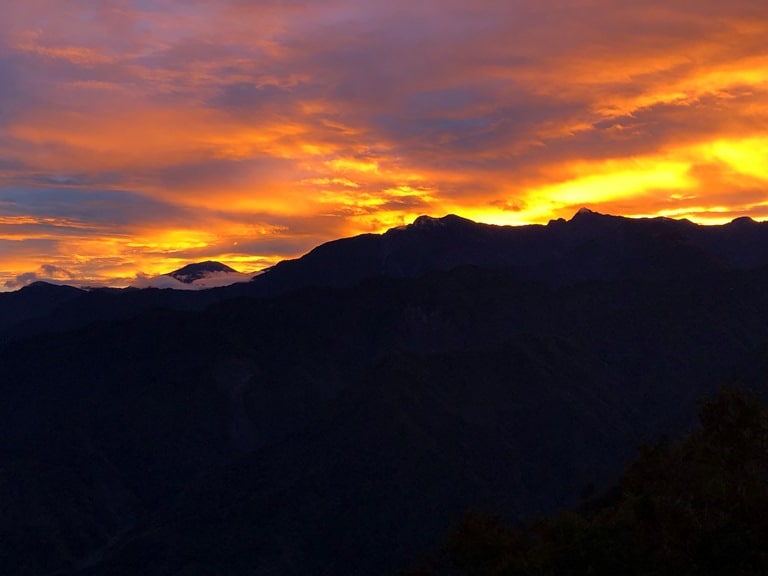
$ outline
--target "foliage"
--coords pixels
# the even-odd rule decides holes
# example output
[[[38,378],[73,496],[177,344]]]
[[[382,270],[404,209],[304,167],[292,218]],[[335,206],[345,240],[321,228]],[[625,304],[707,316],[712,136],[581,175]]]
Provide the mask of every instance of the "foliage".
[[[642,447],[616,487],[601,497],[583,503],[578,509],[537,521],[524,528],[504,526],[497,516],[469,512],[444,544],[440,554],[408,574],[486,576],[566,576],[635,575],[639,576],[748,575],[768,574],[768,454],[768,405],[756,396],[724,386],[717,397],[700,405],[701,428],[671,447],[665,439],[655,445]]]

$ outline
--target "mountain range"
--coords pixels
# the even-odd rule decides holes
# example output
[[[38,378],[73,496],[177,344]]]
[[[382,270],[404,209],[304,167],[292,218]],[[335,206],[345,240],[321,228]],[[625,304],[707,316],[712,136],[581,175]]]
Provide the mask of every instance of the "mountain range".
[[[243,274],[215,261],[193,264],[145,282],[145,289],[105,289],[81,290],[38,282],[13,293],[0,293],[0,340],[26,335],[85,325],[93,321],[129,317],[142,310],[158,307],[177,309],[202,309],[212,303],[238,297],[271,297],[309,287],[350,287],[369,277],[415,278],[431,271],[446,271],[462,266],[476,266],[488,269],[514,271],[519,278],[553,286],[565,286],[594,281],[604,281],[648,267],[657,272],[664,267],[684,266],[752,270],[768,267],[768,224],[743,217],[721,226],[701,226],[688,221],[665,218],[633,219],[601,214],[582,207],[570,221],[554,220],[545,225],[499,226],[476,223],[452,214],[439,219],[421,215],[410,225],[392,229],[383,234],[366,234],[325,243],[298,259],[283,261],[257,275]],[[164,289],[169,288],[203,288],[199,294],[178,294]]]
[[[112,289],[84,290],[38,283],[0,297],[0,458],[0,570],[5,574],[387,574],[429,550],[468,507],[494,509],[516,522],[574,503],[584,486],[610,484],[641,443],[684,433],[695,421],[697,402],[725,380],[764,391],[768,354],[768,224],[741,218],[724,226],[700,226],[684,220],[623,218],[582,210],[572,218],[538,226],[503,227],[480,224],[455,216],[421,217],[407,227],[330,242],[295,260],[282,262],[245,282],[208,290]],[[196,267],[177,272],[195,282]]]

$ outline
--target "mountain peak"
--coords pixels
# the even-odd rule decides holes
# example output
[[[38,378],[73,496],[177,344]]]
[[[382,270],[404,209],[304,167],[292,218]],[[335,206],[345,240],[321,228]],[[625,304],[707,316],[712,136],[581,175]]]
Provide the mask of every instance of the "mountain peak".
[[[213,273],[238,273],[233,268],[216,261],[204,261],[204,262],[189,264],[166,275],[172,277],[181,282],[189,284],[206,277]]]
[[[572,220],[579,218],[579,219],[593,217],[602,216],[604,215],[585,207],[581,207],[573,216]]]
[[[449,214],[440,218],[423,215],[416,218],[411,226],[412,228],[421,229],[428,229],[443,228],[453,226],[471,224],[476,224],[471,220],[467,219],[454,214]]]
[[[574,215],[569,222],[593,224],[616,222],[624,220],[624,217],[600,213],[592,210],[586,207],[581,207]]]
[[[37,280],[21,288],[24,292],[48,292],[64,290],[78,291],[79,293],[82,289],[64,284],[60,284],[41,280]]]
[[[730,225],[735,226],[744,227],[751,226],[757,224],[755,220],[748,216],[743,216],[736,218],[730,222]]]

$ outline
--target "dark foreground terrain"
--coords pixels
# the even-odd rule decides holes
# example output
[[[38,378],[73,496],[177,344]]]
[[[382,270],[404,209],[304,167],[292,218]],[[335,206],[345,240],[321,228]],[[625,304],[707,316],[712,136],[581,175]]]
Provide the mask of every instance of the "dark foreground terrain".
[[[503,574],[525,576],[563,575],[624,576],[758,576],[768,573],[768,488],[768,403],[754,395],[724,386],[716,397],[703,402],[700,411],[701,426],[674,445],[666,439],[642,448],[616,485],[596,496],[585,489],[581,505],[548,518],[538,518],[526,524],[512,524],[495,514],[468,512],[436,551],[411,568],[398,573],[402,576],[435,576],[439,574],[487,576]]]
[[[768,225],[742,220],[712,229],[665,219],[635,221],[582,211],[571,220],[520,228],[487,227],[457,217],[421,218],[407,228],[328,243],[298,260],[282,263],[246,284],[194,293],[153,290],[82,290],[38,284],[0,298],[0,572],[8,575],[385,574],[414,562],[436,546],[467,509],[494,510],[511,525],[576,504],[585,486],[605,487],[614,483],[641,443],[655,443],[664,433],[675,439],[695,427],[698,401],[727,381],[762,391],[768,366]]]

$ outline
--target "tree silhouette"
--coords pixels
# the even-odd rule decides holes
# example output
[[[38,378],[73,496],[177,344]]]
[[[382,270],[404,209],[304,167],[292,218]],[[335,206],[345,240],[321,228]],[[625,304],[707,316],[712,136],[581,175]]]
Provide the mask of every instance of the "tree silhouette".
[[[419,575],[513,576],[517,575],[558,576],[616,575],[659,576],[727,575],[746,576],[768,574],[768,405],[756,395],[725,386],[714,399],[703,402],[700,408],[700,428],[672,446],[665,438],[654,445],[641,447],[638,455],[614,488],[573,510],[533,522],[524,528],[505,526],[497,516],[468,512],[435,557],[402,574]]]

